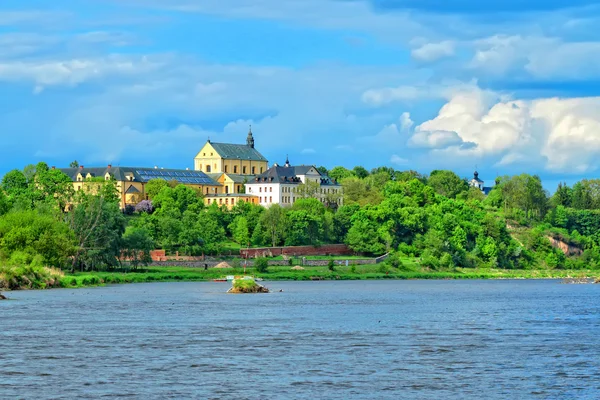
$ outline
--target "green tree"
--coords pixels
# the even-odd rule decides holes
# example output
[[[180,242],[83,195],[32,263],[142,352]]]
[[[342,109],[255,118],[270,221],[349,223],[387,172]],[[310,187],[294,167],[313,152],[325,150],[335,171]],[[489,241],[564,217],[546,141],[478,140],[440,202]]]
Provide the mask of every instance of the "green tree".
[[[123,241],[122,246],[122,254],[131,264],[135,268],[141,265],[148,266],[152,261],[150,253],[154,248],[154,242],[148,231],[142,228],[128,227],[127,228],[122,238]]]
[[[74,160],[74,161],[70,163],[69,167],[72,168],[79,168],[79,166],[80,166],[78,161],[76,160]]]
[[[153,179],[149,181],[148,181],[145,186],[145,191],[149,199],[152,200],[160,193],[162,189],[169,186],[168,182],[164,180],[160,179]]]
[[[351,177],[355,176],[354,175],[353,171],[347,169],[347,168],[341,166],[337,166],[335,167],[329,171],[329,175],[330,177],[338,182],[340,182],[345,179]]]
[[[234,240],[241,245],[244,246],[248,244],[250,239],[249,231],[248,226],[248,222],[246,218],[242,216],[237,216],[233,223],[233,227],[232,231]]]
[[[273,247],[275,247],[285,239],[286,227],[286,217],[284,209],[277,204],[272,204],[262,215],[260,221],[261,226],[264,230],[266,235],[268,236]]]
[[[433,170],[427,180],[427,184],[434,189],[436,193],[449,198],[455,198],[461,193],[468,192],[469,188],[468,183],[453,172],[446,170]]]
[[[360,179],[364,179],[369,176],[369,173],[364,167],[360,166],[356,166],[353,170],[354,175]]]

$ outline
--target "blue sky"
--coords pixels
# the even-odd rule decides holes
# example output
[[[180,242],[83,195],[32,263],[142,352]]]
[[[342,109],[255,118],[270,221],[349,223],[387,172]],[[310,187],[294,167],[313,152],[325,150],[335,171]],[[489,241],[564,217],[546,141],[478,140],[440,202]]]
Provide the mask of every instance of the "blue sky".
[[[596,177],[600,166],[600,35],[600,6],[589,0],[504,1],[436,0],[58,0],[52,2],[3,0],[0,10],[0,174],[41,160],[60,167],[75,159],[86,165],[126,165],[191,167],[194,156],[209,136],[213,141],[244,142],[249,124],[253,125],[257,146],[271,162],[282,162],[288,153],[293,163],[374,167],[384,165],[427,172],[446,167],[468,177],[476,166],[485,180],[499,175],[526,172],[541,174],[550,190],[559,182]]]

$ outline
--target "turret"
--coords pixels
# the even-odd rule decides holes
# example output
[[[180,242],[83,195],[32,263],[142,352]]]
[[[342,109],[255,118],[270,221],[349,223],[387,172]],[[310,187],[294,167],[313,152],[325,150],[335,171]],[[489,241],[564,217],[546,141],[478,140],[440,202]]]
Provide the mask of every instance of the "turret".
[[[251,124],[250,126],[247,138],[247,146],[251,147],[249,148],[254,148],[254,140],[251,128]]]

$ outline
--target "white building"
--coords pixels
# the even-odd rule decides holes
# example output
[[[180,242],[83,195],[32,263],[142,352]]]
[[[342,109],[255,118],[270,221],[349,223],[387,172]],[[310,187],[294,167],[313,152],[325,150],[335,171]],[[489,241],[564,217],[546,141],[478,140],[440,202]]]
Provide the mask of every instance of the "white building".
[[[479,178],[479,174],[476,170],[474,173],[474,177],[471,179],[469,183],[471,187],[473,187],[477,188],[483,192],[486,195],[490,192],[492,188],[490,187],[485,187],[484,185],[484,181]]]
[[[264,173],[257,176],[249,182],[245,184],[246,194],[259,197],[259,205],[267,207],[273,204],[279,204],[282,206],[291,206],[299,198],[313,197],[319,199],[325,204],[332,206],[339,206],[343,204],[342,197],[342,187],[328,176],[320,173],[315,166],[291,166],[288,159],[283,167],[276,164]]]

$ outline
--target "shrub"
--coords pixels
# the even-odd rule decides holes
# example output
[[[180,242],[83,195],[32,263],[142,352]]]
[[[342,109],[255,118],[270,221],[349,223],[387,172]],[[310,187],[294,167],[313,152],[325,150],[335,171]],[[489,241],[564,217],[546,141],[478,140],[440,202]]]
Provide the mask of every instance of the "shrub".
[[[257,258],[254,263],[255,269],[260,273],[264,273],[268,272],[268,262],[267,258],[261,257],[262,258]]]
[[[328,265],[328,269],[333,272],[334,270],[335,272],[335,264],[333,260],[329,260]]]
[[[353,274],[357,273],[356,272],[356,266],[354,265],[352,265],[350,269],[350,272]]]
[[[145,213],[149,214],[153,213],[154,209],[152,202],[153,201],[147,200],[143,200],[135,206],[135,211],[139,213]]]
[[[126,205],[124,210],[123,211],[125,215],[133,215],[135,213],[136,209],[133,205]]]

